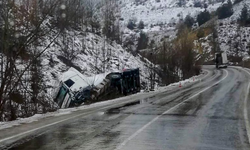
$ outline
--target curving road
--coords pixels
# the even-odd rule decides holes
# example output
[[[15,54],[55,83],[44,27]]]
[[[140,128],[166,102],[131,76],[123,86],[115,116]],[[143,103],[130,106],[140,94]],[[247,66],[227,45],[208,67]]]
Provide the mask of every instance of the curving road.
[[[120,101],[107,105],[100,106],[85,110],[78,111],[68,115],[51,118],[47,118],[32,124],[26,124],[16,127],[0,131],[0,148],[5,149],[16,149],[20,150],[35,149],[43,150],[52,149],[59,150],[63,149],[90,150],[194,150],[250,150],[249,139],[250,132],[249,127],[249,118],[250,106],[248,101],[250,83],[250,71],[235,67],[217,70],[212,66],[203,66],[206,74],[201,81],[194,84],[189,84],[182,88],[177,88],[167,91],[153,94],[149,93],[139,95],[131,96],[125,101]]]

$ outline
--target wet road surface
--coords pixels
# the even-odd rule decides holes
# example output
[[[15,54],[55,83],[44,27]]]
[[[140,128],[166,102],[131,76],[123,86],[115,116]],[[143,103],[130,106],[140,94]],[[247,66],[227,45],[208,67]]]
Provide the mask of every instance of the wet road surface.
[[[245,121],[243,111],[245,107],[244,100],[246,97],[250,76],[243,69],[231,68],[215,70],[214,67],[206,66],[205,69],[209,71],[209,75],[202,82],[182,88],[160,93],[151,97],[138,99],[127,104],[118,105],[107,109],[97,110],[93,110],[93,112],[80,116],[35,132],[27,137],[18,139],[13,143],[4,145],[6,149],[21,150],[33,149],[44,150],[52,149],[59,150],[63,149],[90,150],[149,150],[246,150],[250,149]]]

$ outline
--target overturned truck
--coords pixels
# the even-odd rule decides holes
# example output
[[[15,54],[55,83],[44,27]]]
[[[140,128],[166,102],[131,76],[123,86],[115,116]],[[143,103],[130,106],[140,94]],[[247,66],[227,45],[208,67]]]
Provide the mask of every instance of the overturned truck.
[[[62,78],[58,87],[55,92],[54,100],[60,108],[66,108],[78,106],[84,103],[92,103],[97,101],[101,101],[106,99],[113,98],[121,96],[139,92],[140,90],[140,74],[139,69],[130,69],[124,70],[120,72],[114,72],[106,74],[101,74],[90,77],[85,76],[75,69],[71,67],[68,71],[63,74]]]

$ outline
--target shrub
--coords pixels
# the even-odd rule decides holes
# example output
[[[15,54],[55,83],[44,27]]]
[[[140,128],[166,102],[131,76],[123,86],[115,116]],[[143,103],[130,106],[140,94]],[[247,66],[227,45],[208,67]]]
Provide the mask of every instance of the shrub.
[[[132,30],[136,27],[136,23],[135,19],[129,19],[127,27],[128,28],[131,30]]]
[[[247,5],[244,5],[244,7],[242,9],[240,17],[238,21],[241,25],[246,25],[249,19],[249,13]]]
[[[140,36],[138,39],[137,50],[139,50],[146,49],[148,45],[148,35],[147,37],[146,33],[142,32],[141,31]]]
[[[145,26],[143,21],[140,21],[138,25],[138,29],[144,29],[144,25]]]
[[[197,17],[197,21],[199,25],[200,26],[210,20],[210,16],[211,17],[209,12],[206,10],[205,11],[200,13]]]
[[[194,3],[194,7],[202,7],[202,6],[201,2],[198,1]]]
[[[231,0],[228,0],[228,3],[224,4],[220,7],[217,9],[217,14],[219,19],[222,19],[230,17],[232,14],[233,16],[234,11],[233,13],[233,8]]]
[[[187,15],[184,21],[185,25],[190,28],[192,27],[195,22],[194,18],[193,18],[189,15]]]
[[[198,40],[199,39],[205,36],[205,33],[203,29],[199,29],[196,36],[197,36]]]
[[[243,1],[244,0],[235,0],[234,3],[234,5],[239,3]]]

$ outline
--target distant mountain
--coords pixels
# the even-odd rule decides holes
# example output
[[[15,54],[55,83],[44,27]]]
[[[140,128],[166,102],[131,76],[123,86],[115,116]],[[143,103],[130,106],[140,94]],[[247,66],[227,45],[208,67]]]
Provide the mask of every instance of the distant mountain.
[[[127,24],[131,19],[138,25],[141,20],[144,24],[144,29],[141,30],[148,35],[150,39],[160,42],[162,38],[166,37],[175,38],[177,31],[178,23],[183,20],[188,14],[196,20],[197,15],[202,11],[207,10],[212,13],[216,14],[217,9],[228,2],[227,0],[120,0],[121,14],[121,18],[124,29],[125,37],[132,37],[127,35],[134,35],[138,38],[140,30],[136,28],[137,29],[131,30],[127,29]],[[216,20],[216,26],[218,33],[218,40],[221,51],[227,51],[228,55],[233,56],[240,55],[238,56],[243,57],[248,54],[250,42],[249,33],[249,27],[239,27],[237,21],[244,5],[250,6],[250,0],[232,0],[233,8],[234,12],[232,16],[228,18]],[[209,37],[203,39],[203,47],[207,52],[211,53],[209,60],[213,58],[213,55],[211,49],[211,41],[209,41]]]

